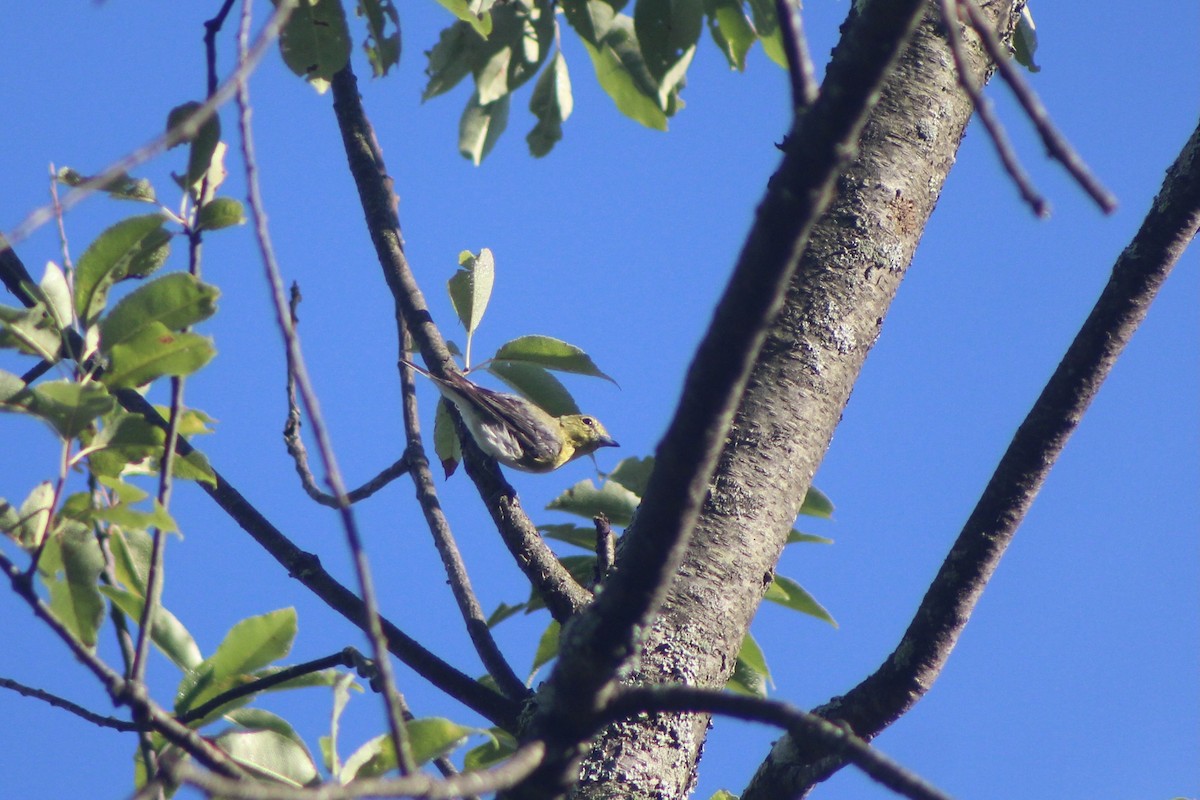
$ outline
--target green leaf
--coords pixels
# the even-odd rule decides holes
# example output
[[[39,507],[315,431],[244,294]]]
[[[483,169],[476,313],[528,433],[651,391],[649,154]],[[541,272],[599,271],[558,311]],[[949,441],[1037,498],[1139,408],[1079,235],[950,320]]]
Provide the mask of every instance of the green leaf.
[[[833,540],[828,538],[806,533],[793,529],[789,534],[785,544],[806,543],[832,544]]]
[[[764,698],[767,696],[767,688],[771,681],[770,672],[761,649],[751,635],[747,633],[742,643],[733,674],[727,683],[726,688],[734,692],[748,696]]]
[[[333,685],[333,697],[330,724],[330,735],[321,737],[319,741],[325,767],[335,777],[341,773],[342,767],[338,752],[338,738],[340,730],[340,718],[350,700],[350,689],[353,682],[353,674],[346,673],[338,676]]]
[[[93,649],[97,641],[97,632],[102,621],[105,607],[98,588],[98,580],[104,566],[104,555],[88,526],[68,520],[55,534],[60,548],[63,579],[51,578],[45,579],[50,591],[50,607],[56,618],[66,626],[86,648]]]
[[[120,301],[101,322],[101,350],[109,355],[115,346],[134,340],[152,330],[159,331],[163,328],[172,331],[178,331],[212,316],[216,310],[216,301],[220,293],[216,287],[202,283],[190,273],[175,272],[156,279],[139,288]]]
[[[739,800],[738,796],[724,789],[718,789],[708,800]]]
[[[1022,9],[1012,40],[1015,60],[1031,72],[1036,73],[1041,71],[1041,67],[1036,64],[1035,57],[1038,46],[1036,27],[1034,23],[1028,6],[1026,4]]]
[[[509,733],[500,728],[492,728],[481,732],[488,736],[488,741],[468,751],[464,756],[463,766],[465,771],[470,771],[484,769],[498,764],[513,754],[518,746],[517,740]]]
[[[542,72],[536,84],[530,100],[529,108],[539,121],[526,137],[531,154],[535,157],[541,157],[549,153],[557,142],[562,139],[562,124],[573,111],[573,95],[566,61],[561,52],[557,52]]]
[[[505,620],[514,616],[525,608],[525,603],[511,605],[501,602],[488,618],[486,623],[489,628],[494,627]]]
[[[647,69],[662,87],[673,88],[682,78],[681,64],[684,71],[693,57],[702,28],[704,15],[703,0],[637,0],[633,19],[637,38]]]
[[[512,361],[491,361],[486,370],[497,377],[524,397],[554,416],[580,413],[578,406],[564,385],[544,368],[535,364]]]
[[[296,633],[296,614],[294,608],[286,608],[240,621],[230,630],[214,654],[185,676],[178,689],[175,707],[176,713],[181,714],[201,704],[222,691],[217,685],[226,679],[244,675],[283,657],[289,652]]]
[[[649,128],[662,131],[667,131],[667,116],[659,101],[658,87],[646,68],[633,33],[632,19],[619,14],[613,21],[608,33],[599,44],[584,42],[600,85],[614,102],[621,113]]]
[[[320,774],[310,753],[299,739],[284,735],[274,730],[231,730],[220,734],[216,739],[216,744],[239,763],[248,766],[253,773],[267,775],[277,781],[297,787],[320,783]]]
[[[209,338],[192,333],[175,333],[155,321],[134,337],[112,347],[110,370],[103,375],[102,381],[112,389],[133,388],[146,384],[164,375],[179,376],[188,375],[204,366],[216,353]]]
[[[38,286],[41,301],[52,318],[55,330],[60,332],[72,326],[74,319],[74,312],[70,287],[67,279],[61,268],[53,262],[47,262],[43,277]]]
[[[640,498],[644,496],[647,484],[654,465],[654,460],[652,456],[643,458],[633,457],[622,459],[608,475],[608,480],[618,483]]]
[[[453,474],[462,458],[461,443],[458,438],[454,422],[450,414],[448,401],[443,398],[438,402],[435,414],[434,429],[434,442],[435,452],[442,466],[445,478],[449,478]]]
[[[137,597],[144,599],[152,549],[152,537],[143,529],[125,530],[118,526],[110,525],[107,532],[109,549],[113,557],[114,572],[120,585]]]
[[[10,348],[26,354],[35,356],[54,364],[59,360],[62,343],[61,329],[56,325],[54,314],[48,310],[43,301],[28,309],[19,309],[0,305],[0,348]]]
[[[206,202],[199,211],[197,222],[197,230],[216,230],[237,225],[245,225],[246,219],[243,204],[234,198],[219,197]]]
[[[99,189],[107,193],[113,198],[152,203],[156,202],[156,194],[149,180],[143,179],[135,179],[123,172],[106,181]],[[70,168],[64,167],[58,170],[56,177],[60,182],[74,188],[93,180],[95,176],[85,176]]]
[[[494,102],[487,104],[481,104],[478,91],[469,100],[460,119],[458,145],[460,154],[471,160],[477,167],[492,149],[507,125],[510,103],[510,95],[505,95]]]
[[[585,527],[572,524],[552,524],[548,525],[539,525],[538,530],[545,538],[568,543],[591,552],[595,552],[596,534],[595,529],[591,527]]]
[[[782,33],[779,25],[773,0],[749,0],[754,27],[763,45],[764,51],[769,58],[781,67],[787,68],[787,58],[782,39]]]
[[[55,497],[53,485],[46,480],[36,486],[22,502],[19,508],[15,508],[5,500],[0,499],[0,528],[23,548],[32,551],[40,545],[51,519]]]
[[[171,662],[184,671],[196,668],[202,661],[202,655],[196,642],[183,624],[168,610],[160,606],[156,610],[151,631],[151,641]],[[98,590],[107,597],[128,617],[136,623],[141,620],[144,609],[144,595],[112,586],[101,585]]]
[[[584,479],[552,500],[546,507],[547,510],[560,510],[590,519],[602,513],[607,517],[614,526],[625,527],[632,521],[633,513],[640,501],[639,497],[624,487],[612,481],[606,481],[600,489],[596,488],[591,479]]]
[[[532,676],[543,666],[558,656],[560,641],[561,627],[557,620],[551,620],[541,636],[536,649],[530,671]]]
[[[502,346],[491,359],[495,361],[521,362],[540,366],[547,369],[602,378],[616,384],[615,380],[601,371],[583,350],[561,340],[541,335],[526,335],[510,341]]]
[[[493,27],[492,16],[488,9],[494,4],[490,2],[479,2],[469,3],[465,0],[437,0],[441,5],[452,13],[460,20],[470,26],[477,35],[485,39],[490,36]],[[472,6],[484,6],[483,10],[477,13],[472,10]]]
[[[80,435],[94,420],[115,407],[115,400],[103,387],[94,383],[79,383],[67,380],[59,380],[28,387],[6,399],[0,401],[0,410],[25,412],[50,424],[63,439],[70,439]]]
[[[285,63],[295,74],[308,80],[320,94],[326,91],[333,76],[350,62],[351,40],[341,0],[307,0],[296,5],[280,36],[280,49]],[[280,0],[271,0],[277,8]]]
[[[589,585],[594,578],[596,561],[595,556],[566,556],[559,559],[560,563],[580,585]],[[532,588],[528,599],[524,605],[526,614],[530,614],[546,607],[538,589]]]
[[[401,52],[401,43],[398,11],[392,0],[359,0],[355,11],[367,21],[368,37],[363,46],[366,52],[375,77],[384,77],[393,65],[398,64]]]
[[[98,477],[116,478],[130,474],[157,474],[165,443],[165,431],[138,415],[117,409],[105,417],[103,429],[88,442],[83,454],[87,454],[89,470]],[[173,475],[178,478],[199,481],[215,485],[215,474],[203,453],[194,450],[186,456],[177,453],[173,462]],[[196,414],[207,419],[201,412],[186,410],[181,415],[180,434],[204,432],[203,426]],[[166,417],[169,412],[163,408],[160,412]]]
[[[725,56],[731,68],[743,72],[746,65],[746,56],[758,36],[744,12],[742,0],[704,0],[710,33],[714,41]]]
[[[116,282],[124,279],[145,277],[160,267],[169,253],[170,234],[163,227],[166,218],[156,214],[128,218],[106,229],[87,249],[77,262],[75,276],[75,307],[78,318],[86,325],[90,325],[104,308],[109,290]]]
[[[473,71],[477,53],[485,41],[468,23],[460,22],[452,25],[441,32],[438,43],[426,53],[427,61],[425,72],[429,79],[422,93],[422,102],[448,91],[458,84],[464,77]]]
[[[798,514],[826,519],[831,519],[834,511],[834,506],[830,498],[817,488],[810,486]]]
[[[464,250],[459,256],[459,270],[448,280],[448,290],[453,307],[468,335],[468,354],[470,350],[471,336],[478,327],[486,310],[493,289],[495,269],[494,255],[490,249],[485,247],[476,255]]]
[[[764,596],[764,600],[773,602],[790,609],[804,613],[824,621],[837,628],[838,624],[825,608],[794,580],[783,576],[776,575]]]
[[[616,15],[625,6],[625,0],[562,0],[563,13],[569,23],[586,43],[598,45],[607,33]]]
[[[478,729],[462,726],[442,718],[424,718],[408,721],[407,727],[414,760],[419,766],[453,750]],[[386,734],[374,738],[361,747],[347,759],[339,778],[342,782],[380,776],[396,768],[397,762],[391,736]]]
[[[216,159],[221,136],[220,120],[218,114],[212,114],[199,128],[194,135],[185,137],[180,141],[190,143],[189,155],[187,171],[180,182],[183,188],[190,190],[200,185]],[[168,114],[166,129],[170,131],[184,124],[202,107],[203,103],[192,101],[175,107]]]
[[[98,508],[93,511],[94,518],[116,524],[128,529],[136,529],[147,530],[155,527],[165,533],[179,532],[179,526],[156,499],[153,503],[153,510],[148,512],[134,509],[122,504],[103,508]]]

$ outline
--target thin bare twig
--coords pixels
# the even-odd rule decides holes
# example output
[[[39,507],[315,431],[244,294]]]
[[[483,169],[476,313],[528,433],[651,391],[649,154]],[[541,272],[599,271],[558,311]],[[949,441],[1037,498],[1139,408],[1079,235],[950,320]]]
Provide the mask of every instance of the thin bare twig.
[[[1050,157],[1058,160],[1081,187],[1105,213],[1112,213],[1117,208],[1117,201],[1114,195],[1104,187],[1075,150],[1054,124],[1036,93],[1019,72],[992,27],[990,22],[973,0],[955,0],[960,8],[966,11],[969,22],[979,35],[984,48],[1037,130]]]
[[[284,429],[284,439],[287,452],[291,455],[303,489],[316,503],[333,508],[338,508],[338,500],[335,496],[320,489],[309,467],[307,452],[301,435],[302,417],[296,395],[296,382],[291,353],[286,350],[286,388],[288,411]],[[353,504],[369,497],[399,477],[407,473],[411,467],[406,453],[375,476],[354,490],[347,492],[345,500]],[[297,308],[301,298],[298,286],[293,282],[289,299],[289,313],[293,326],[298,326]]]
[[[1021,165],[1006,132],[995,111],[992,103],[982,92],[979,86],[969,72],[967,59],[964,50],[957,9],[961,7],[959,0],[940,0],[948,43],[954,60],[959,83],[970,99],[985,129],[995,148],[1005,170],[1017,187],[1022,199],[1029,205],[1038,217],[1047,218],[1050,212],[1049,204],[1033,185],[1032,179]]]
[[[819,89],[803,26],[802,8],[800,0],[775,0],[775,9],[782,36],[782,40],[788,63],[794,110],[808,109],[816,99]]]
[[[62,211],[69,210],[96,191],[101,190],[113,180],[179,143],[191,139],[219,108],[236,94],[239,83],[247,78],[261,60],[267,49],[276,39],[296,5],[297,0],[281,0],[273,13],[235,70],[208,99],[183,121],[165,133],[154,138],[141,147],[114,162],[97,175],[74,188],[61,201]],[[54,216],[55,210],[51,205],[33,210],[6,238],[10,244],[17,244]],[[0,251],[4,243],[0,240]]]
[[[738,695],[723,691],[678,685],[633,687],[621,690],[605,709],[605,722],[613,722],[643,713],[680,712],[718,714],[748,721],[770,724],[785,729],[794,736],[803,736],[818,741],[825,747],[843,757],[879,783],[912,800],[950,800],[950,796],[914,773],[872,747],[848,728],[779,701]]]
[[[95,725],[123,732],[127,732],[140,730],[141,726],[133,722],[112,717],[100,715],[66,699],[40,689],[27,686],[17,681],[6,678],[0,678],[0,688],[6,688],[24,696],[40,700],[50,705],[67,711]]]
[[[309,379],[295,328],[292,324],[282,278],[269,235],[264,207],[258,182],[258,172],[250,121],[251,111],[248,83],[239,79],[236,93],[249,203],[266,279],[270,287],[277,323],[289,353],[302,400],[312,426],[330,486],[339,501],[338,511],[353,560],[363,600],[368,634],[383,684],[383,694],[398,765],[404,775],[417,769],[402,712],[403,701],[396,686],[385,637],[381,625],[376,593],[355,517],[346,498],[346,491],[315,392]],[[238,40],[239,63],[248,56],[248,45],[251,1],[246,0]]]
[[[513,701],[524,702],[531,693],[502,654],[492,634],[470,580],[465,564],[437,495],[436,486],[422,442],[413,368],[405,358],[411,347],[411,338],[401,314],[396,313],[396,321],[400,350],[399,373],[402,402],[402,413],[407,443],[406,452],[412,463],[411,475],[419,504],[446,572],[447,580],[464,621],[469,636],[482,662],[502,693]]]
[[[16,566],[4,553],[0,550],[0,570],[9,580],[14,591],[71,651],[74,656],[99,680],[114,702],[129,706],[135,713],[144,715],[148,724],[161,733],[169,741],[193,756],[208,768],[220,774],[235,777],[242,776],[243,769],[198,733],[181,724],[148,697],[142,684],[125,680],[78,640],[39,597],[33,587],[31,578]]]

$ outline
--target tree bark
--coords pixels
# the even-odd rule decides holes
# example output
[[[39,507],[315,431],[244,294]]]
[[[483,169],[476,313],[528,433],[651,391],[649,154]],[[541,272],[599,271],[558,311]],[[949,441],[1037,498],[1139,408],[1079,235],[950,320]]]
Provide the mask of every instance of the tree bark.
[[[838,195],[816,226],[778,316],[756,363],[683,562],[663,608],[644,640],[641,658],[628,677],[631,682],[720,687],[729,679],[739,650],[809,486],[940,193],[972,110],[959,85],[938,12],[933,2],[894,71],[860,140],[859,153],[839,178]],[[584,763],[573,798],[665,798],[685,796],[694,786],[696,766],[710,720],[702,714],[660,715],[618,724],[607,729]],[[1006,35],[1011,29],[1019,3],[997,0],[984,7]],[[985,59],[970,35],[966,43],[977,82],[985,77]],[[854,58],[839,46],[832,59]]]

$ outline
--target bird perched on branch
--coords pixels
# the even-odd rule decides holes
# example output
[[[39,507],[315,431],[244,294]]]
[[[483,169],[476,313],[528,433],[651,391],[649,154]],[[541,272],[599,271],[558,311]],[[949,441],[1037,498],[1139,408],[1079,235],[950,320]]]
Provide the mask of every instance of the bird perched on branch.
[[[530,401],[516,395],[498,392],[477,385],[459,373],[450,373],[447,378],[439,377],[406,360],[409,366],[432,381],[444,397],[456,407],[466,427],[481,450],[501,464],[522,471],[537,473],[551,472],[578,457],[591,454],[600,447],[619,446],[595,417],[579,414],[569,414],[556,417]]]

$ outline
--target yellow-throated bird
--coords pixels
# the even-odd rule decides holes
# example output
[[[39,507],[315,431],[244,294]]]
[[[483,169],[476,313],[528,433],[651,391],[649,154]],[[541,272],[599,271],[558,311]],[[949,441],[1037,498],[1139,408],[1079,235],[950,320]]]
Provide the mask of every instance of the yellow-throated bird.
[[[457,408],[465,425],[480,449],[500,463],[518,470],[537,473],[551,472],[578,457],[590,454],[600,447],[619,446],[597,419],[589,415],[571,414],[555,417],[535,404],[517,395],[498,392],[479,386],[457,372],[452,372],[448,378],[441,378],[406,360],[408,365],[431,380],[445,398]]]

